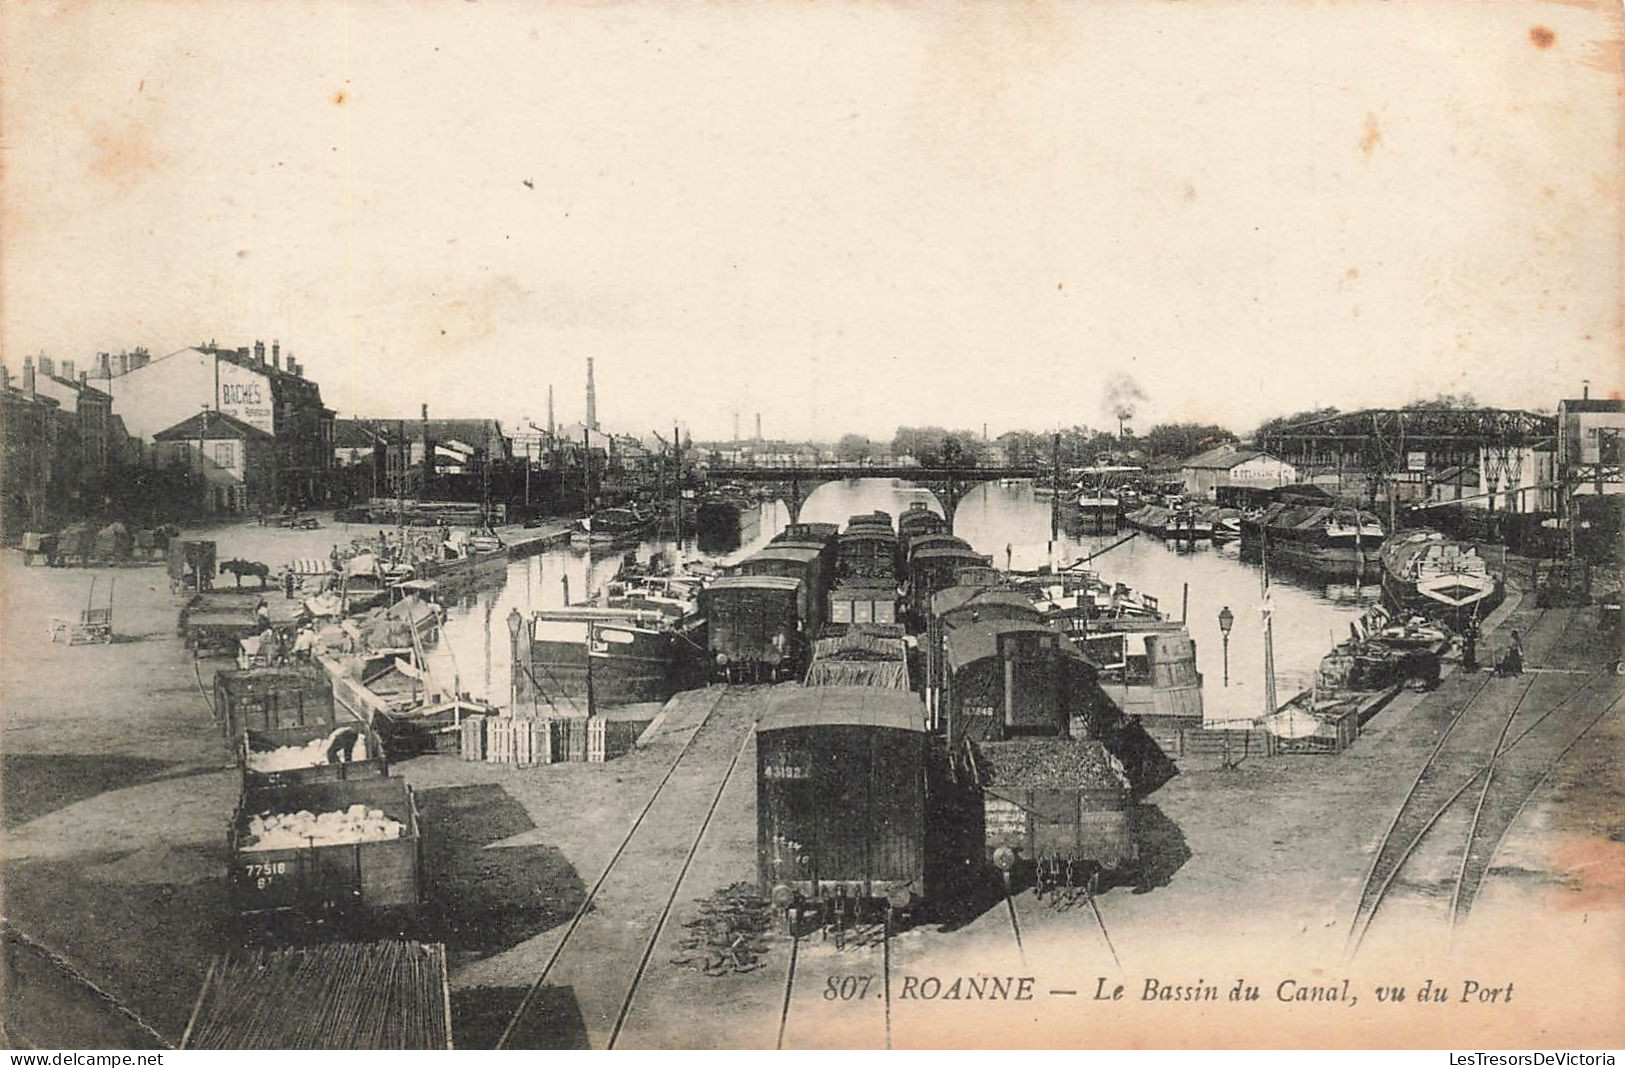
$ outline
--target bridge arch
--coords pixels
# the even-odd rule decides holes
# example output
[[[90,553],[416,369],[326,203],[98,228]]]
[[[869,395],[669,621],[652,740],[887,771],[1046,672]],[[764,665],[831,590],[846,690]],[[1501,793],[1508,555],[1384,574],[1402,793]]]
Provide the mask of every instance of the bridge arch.
[[[932,493],[951,530],[960,503],[972,488],[1007,478],[1031,479],[1054,485],[1052,472],[1033,467],[995,468],[853,467],[790,468],[724,467],[707,468],[701,480],[709,486],[737,483],[755,484],[786,502],[790,522],[799,522],[802,507],[814,491],[824,484],[855,479],[895,479]]]

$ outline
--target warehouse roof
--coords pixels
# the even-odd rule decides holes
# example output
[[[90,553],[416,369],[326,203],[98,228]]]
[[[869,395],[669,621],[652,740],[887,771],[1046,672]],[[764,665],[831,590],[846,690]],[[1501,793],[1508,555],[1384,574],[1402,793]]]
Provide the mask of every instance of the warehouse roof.
[[[806,727],[854,726],[925,732],[924,707],[918,697],[905,691],[864,686],[819,686],[795,691],[774,703],[757,724],[758,733]]]
[[[1207,451],[1185,460],[1180,466],[1184,469],[1205,469],[1228,470],[1248,461],[1269,454],[1256,450],[1240,449],[1232,445],[1225,445]]]

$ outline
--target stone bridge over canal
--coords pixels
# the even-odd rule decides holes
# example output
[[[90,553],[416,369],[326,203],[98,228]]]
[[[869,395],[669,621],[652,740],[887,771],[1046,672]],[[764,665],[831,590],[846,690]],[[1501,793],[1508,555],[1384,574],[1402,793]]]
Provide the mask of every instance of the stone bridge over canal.
[[[979,485],[1006,479],[1028,479],[1059,490],[1056,473],[1051,469],[1033,466],[1017,467],[944,467],[831,465],[827,466],[776,467],[716,466],[704,471],[703,482],[710,488],[730,484],[752,484],[785,501],[789,510],[789,522],[798,522],[802,505],[821,484],[853,479],[896,479],[933,492],[951,527],[958,505],[968,492]]]

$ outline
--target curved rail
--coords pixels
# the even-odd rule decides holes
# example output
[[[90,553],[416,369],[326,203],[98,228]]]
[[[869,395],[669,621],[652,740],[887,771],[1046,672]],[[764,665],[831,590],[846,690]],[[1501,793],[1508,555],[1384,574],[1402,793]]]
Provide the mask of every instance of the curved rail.
[[[1351,956],[1357,950],[1376,908],[1403,860],[1396,862],[1385,876],[1379,877],[1379,871],[1390,854],[1390,849],[1402,820],[1418,795],[1437,758],[1456,728],[1488,686],[1491,676],[1487,674],[1463,706],[1446,726],[1398,807],[1385,833],[1366,875],[1360,900],[1348,934],[1348,950]],[[1437,809],[1422,830],[1403,851],[1408,856],[1416,841],[1444,810]]]
[[[1488,778],[1475,818],[1453,895],[1450,920],[1452,928],[1457,928],[1465,921],[1501,846],[1512,827],[1539,787],[1557,766],[1599,722],[1625,699],[1624,694],[1606,705],[1556,754],[1539,766],[1540,775],[1522,791],[1516,805],[1490,838],[1479,822],[1488,790]],[[1502,752],[1510,751],[1542,720],[1604,676],[1605,672],[1596,672],[1521,733]]]
[[[1376,913],[1405,864],[1443,816],[1481,779],[1482,784],[1469,826],[1463,855],[1452,890],[1450,913],[1452,927],[1464,918],[1512,821],[1502,824],[1490,849],[1484,852],[1483,818],[1491,796],[1491,787],[1498,763],[1548,719],[1606,674],[1597,670],[1515,734],[1510,731],[1539,676],[1532,677],[1509,712],[1489,757],[1444,799],[1431,802],[1431,810],[1400,850],[1392,850],[1397,832],[1406,816],[1418,817],[1422,812],[1411,805],[1421,801],[1423,785],[1436,768],[1436,759],[1455,726],[1488,684],[1488,678],[1454,719],[1426,761],[1392,821],[1370,869],[1349,934],[1349,955],[1357,953]],[[1578,742],[1578,737],[1545,764],[1542,777]],[[1619,699],[1615,700],[1584,729],[1588,731]]]

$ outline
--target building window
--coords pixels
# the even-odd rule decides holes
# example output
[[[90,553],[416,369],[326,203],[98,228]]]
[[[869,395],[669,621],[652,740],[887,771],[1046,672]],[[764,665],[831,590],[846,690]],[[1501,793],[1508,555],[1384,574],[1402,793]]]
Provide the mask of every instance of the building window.
[[[191,461],[190,455],[191,451],[189,444],[180,443],[176,445],[174,449],[174,455],[176,462],[182,465],[190,465]]]
[[[214,461],[217,466],[223,468],[231,468],[235,467],[234,443],[229,441],[214,442]]]

